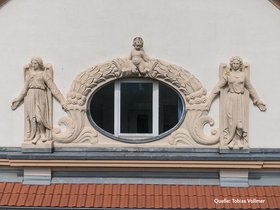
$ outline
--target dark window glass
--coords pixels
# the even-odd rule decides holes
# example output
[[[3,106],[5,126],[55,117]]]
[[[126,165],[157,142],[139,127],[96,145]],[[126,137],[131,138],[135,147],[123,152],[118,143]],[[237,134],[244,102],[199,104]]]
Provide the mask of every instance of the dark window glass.
[[[183,109],[182,103],[180,98],[178,94],[172,89],[166,85],[164,85],[160,83],[159,86],[159,134],[163,133],[169,130],[175,126],[179,121],[182,115]]]
[[[113,134],[114,132],[114,83],[111,83],[103,87],[94,94],[91,100],[90,107],[90,114],[93,120],[99,127],[108,132]]]
[[[184,108],[181,98],[177,92],[174,89],[163,83],[157,82],[150,82],[146,80],[145,82],[122,81],[115,83],[109,83],[97,90],[92,96],[88,106],[88,114],[90,115],[90,119],[94,126],[115,136],[121,138],[122,141],[131,143],[135,137],[137,138],[137,143],[142,142],[148,142],[149,138],[168,132],[177,125],[182,117]],[[146,134],[140,137],[142,135],[133,136],[133,134]],[[119,125],[114,125],[115,122],[119,122]],[[158,103],[158,109],[153,111],[156,107]],[[158,125],[158,127],[153,128],[153,125]],[[156,104],[153,104],[153,100],[156,100]],[[158,116],[157,120],[152,118]],[[119,110],[115,109],[119,106]]]
[[[121,133],[152,133],[152,114],[153,116],[152,110],[153,106],[152,102],[153,96],[153,83],[130,83],[126,82],[121,84],[121,116],[120,114],[121,120]]]

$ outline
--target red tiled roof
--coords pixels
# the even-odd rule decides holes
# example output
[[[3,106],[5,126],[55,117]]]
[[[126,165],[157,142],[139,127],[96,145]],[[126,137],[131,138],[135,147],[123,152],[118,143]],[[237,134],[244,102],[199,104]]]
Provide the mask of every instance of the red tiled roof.
[[[280,209],[280,186],[252,186],[247,188],[211,186],[166,185],[142,184],[54,184],[46,186],[28,185],[24,185],[21,183],[0,183],[0,206],[23,207],[51,207],[106,208],[146,208],[183,209],[187,208],[208,209],[276,209]]]

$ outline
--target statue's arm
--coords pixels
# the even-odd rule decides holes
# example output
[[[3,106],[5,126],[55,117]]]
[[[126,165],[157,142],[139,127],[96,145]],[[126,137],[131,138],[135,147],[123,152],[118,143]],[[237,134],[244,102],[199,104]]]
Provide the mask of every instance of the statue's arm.
[[[66,106],[66,102],[65,98],[57,87],[55,83],[53,81],[51,77],[47,77],[46,75],[45,80],[45,82],[47,86],[50,90],[52,94],[58,101],[62,106],[65,110]]]
[[[227,85],[227,81],[226,76],[223,76],[222,78],[216,85],[213,89],[208,98],[208,100],[207,104],[209,110],[211,106],[213,101],[219,94],[221,90],[221,88],[222,88]]]
[[[15,110],[22,102],[24,98],[27,94],[28,90],[28,81],[25,81],[24,87],[18,96],[19,97],[17,97],[12,101],[12,105],[11,106],[12,110]]]
[[[266,105],[262,102],[253,86],[251,83],[251,82],[247,76],[245,79],[245,86],[249,93],[254,105],[255,105],[262,111],[266,111]]]

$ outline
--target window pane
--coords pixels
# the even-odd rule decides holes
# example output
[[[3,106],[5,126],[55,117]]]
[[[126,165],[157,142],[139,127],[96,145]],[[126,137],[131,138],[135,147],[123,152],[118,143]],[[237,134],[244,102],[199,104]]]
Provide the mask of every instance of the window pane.
[[[152,133],[152,100],[153,98],[152,93],[153,87],[152,83],[121,83],[121,129],[121,133]]]
[[[114,82],[103,87],[94,94],[91,100],[90,107],[90,114],[93,120],[99,127],[108,132],[113,134],[114,132]]]
[[[160,83],[159,86],[159,134],[163,133],[173,128],[179,121],[182,115],[183,111],[183,106],[180,98],[176,91],[175,91],[166,85]]]

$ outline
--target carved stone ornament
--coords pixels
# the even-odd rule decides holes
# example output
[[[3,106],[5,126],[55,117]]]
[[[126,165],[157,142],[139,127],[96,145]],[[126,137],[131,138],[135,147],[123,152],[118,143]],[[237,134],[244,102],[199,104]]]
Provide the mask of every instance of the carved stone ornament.
[[[220,128],[221,132],[220,141],[220,149],[249,149],[248,140],[248,118],[249,110],[248,106],[250,96],[256,106],[262,111],[266,111],[266,107],[264,103],[259,98],[257,93],[251,84],[249,75],[250,69],[249,64],[243,62],[241,58],[237,56],[230,58],[230,67],[226,64],[222,63],[219,68],[220,74],[220,80],[210,95],[209,100],[209,107],[211,104],[213,99],[220,93]]]
[[[24,101],[24,112],[25,132],[23,148],[25,146],[29,147],[33,145],[42,145],[38,147],[46,148],[51,147],[52,142],[53,112],[53,107],[52,98],[54,95],[64,108],[66,107],[65,101],[64,97],[58,89],[53,81],[53,68],[51,64],[43,65],[43,60],[39,57],[35,57],[31,59],[31,63],[24,66],[24,87],[18,97],[13,100],[11,108],[14,110]]]
[[[220,67],[220,81],[208,98],[206,89],[202,85],[200,81],[189,72],[181,67],[148,57],[143,48],[143,39],[137,36],[133,41],[133,48],[128,58],[117,58],[100,65],[91,67],[80,73],[73,82],[65,100],[53,82],[52,66],[48,64],[44,66],[42,60],[35,57],[25,69],[25,86],[19,97],[14,100],[11,109],[15,109],[24,99],[25,107],[25,142],[31,142],[35,147],[46,142],[53,141],[55,147],[88,147],[133,146],[133,144],[123,143],[115,140],[98,131],[90,123],[87,114],[87,104],[91,95],[104,85],[113,81],[126,78],[148,79],[157,80],[168,85],[176,90],[180,94],[184,104],[184,118],[178,127],[171,133],[155,141],[141,144],[142,146],[177,147],[203,147],[239,149],[248,147],[247,135],[248,121],[248,113],[247,102],[250,94],[255,104],[263,111],[267,110],[265,106],[259,99],[249,80],[249,65],[243,63],[241,59],[237,57],[231,58],[230,67],[222,63]],[[205,134],[203,127],[207,124],[214,127],[214,121],[208,114],[213,99],[220,93],[221,97],[221,133],[218,128],[212,130],[209,134]],[[59,120],[58,127],[53,129],[52,120],[52,96],[55,96],[62,105],[67,115]]]

